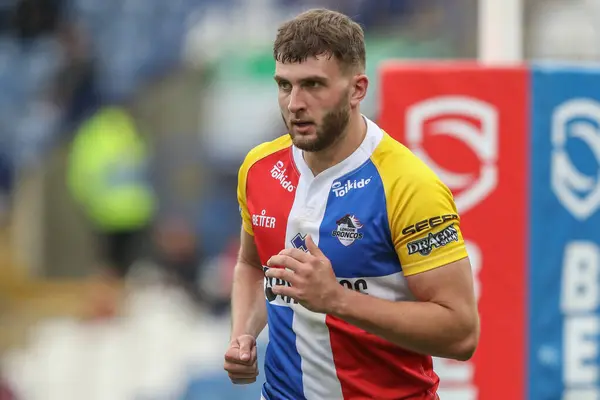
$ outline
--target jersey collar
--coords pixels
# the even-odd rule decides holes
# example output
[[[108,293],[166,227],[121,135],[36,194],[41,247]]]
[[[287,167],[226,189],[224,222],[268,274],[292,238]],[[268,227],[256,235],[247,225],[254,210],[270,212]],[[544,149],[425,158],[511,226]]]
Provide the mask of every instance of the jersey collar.
[[[316,179],[334,179],[344,175],[352,171],[360,166],[370,158],[373,152],[380,142],[383,137],[383,132],[378,125],[363,115],[363,118],[367,125],[367,132],[360,146],[348,157],[339,163],[331,167],[324,171],[315,178],[312,172],[306,163],[303,156],[303,151],[292,145],[292,150],[294,162],[298,170],[303,178]]]

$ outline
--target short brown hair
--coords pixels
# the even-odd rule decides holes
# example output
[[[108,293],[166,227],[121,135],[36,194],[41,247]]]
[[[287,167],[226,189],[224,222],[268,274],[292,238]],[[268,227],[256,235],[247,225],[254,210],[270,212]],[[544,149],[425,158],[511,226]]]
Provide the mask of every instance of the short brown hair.
[[[293,19],[282,24],[278,30],[273,49],[273,54],[276,61],[284,63],[302,62],[311,57],[324,56],[335,57],[343,69],[359,69],[363,73],[366,65],[366,56],[364,36],[364,32],[360,25],[345,15],[338,12],[326,9],[312,9],[298,15]]]

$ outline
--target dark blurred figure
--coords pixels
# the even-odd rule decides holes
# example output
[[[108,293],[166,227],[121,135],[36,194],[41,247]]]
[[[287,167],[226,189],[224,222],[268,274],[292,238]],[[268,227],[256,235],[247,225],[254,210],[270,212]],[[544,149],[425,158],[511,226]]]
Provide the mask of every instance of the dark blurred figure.
[[[56,34],[63,21],[64,0],[17,0],[12,19],[12,27],[17,37],[25,41],[35,39],[43,36]]]
[[[7,223],[8,215],[11,201],[10,196],[14,181],[13,171],[9,155],[0,151],[0,228]]]
[[[4,2],[0,2],[0,33],[5,34],[10,34],[12,30],[13,23],[14,5],[12,1],[6,1]],[[16,0],[13,2],[16,3]]]
[[[100,107],[102,101],[97,81],[97,63],[92,51],[92,47],[87,33],[79,26],[73,23],[63,25],[57,35],[64,54],[64,61],[55,78],[51,92],[52,101],[63,110],[63,123],[62,131],[70,135],[64,139],[69,140],[77,127],[96,110]]]
[[[184,219],[177,217],[164,217],[162,220],[158,221],[154,229],[153,238],[155,261],[160,267],[166,271],[168,277],[171,281],[184,289],[193,301],[199,304],[205,303],[205,298],[199,290],[198,283],[198,277],[200,264],[203,255],[199,240],[192,224]]]
[[[49,37],[56,39],[61,49],[62,62],[50,85],[49,93],[42,89],[48,100],[60,109],[64,122],[61,132],[73,132],[81,122],[99,107],[101,101],[97,87],[96,70],[96,61],[94,56],[92,43],[87,33],[72,17],[67,8],[66,0],[15,0],[12,7],[0,8],[0,24],[4,21],[9,24],[9,31],[20,40],[26,52],[28,44],[32,44],[38,39]]]
[[[184,289],[192,300],[198,305],[206,305],[207,300],[199,288],[198,282],[201,265],[208,249],[203,240],[203,232],[199,232],[196,225],[199,211],[203,203],[202,194],[205,189],[205,170],[198,135],[183,133],[168,125],[158,130],[153,138],[152,177],[153,183],[158,199],[159,209],[153,231],[153,260],[159,269],[165,272],[170,283],[174,283]]]

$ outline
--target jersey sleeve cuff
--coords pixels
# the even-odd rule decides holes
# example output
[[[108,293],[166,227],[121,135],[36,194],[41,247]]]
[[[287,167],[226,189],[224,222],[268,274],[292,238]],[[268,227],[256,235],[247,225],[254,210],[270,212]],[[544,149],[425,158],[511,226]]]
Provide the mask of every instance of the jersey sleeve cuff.
[[[428,258],[425,260],[414,263],[407,266],[402,266],[404,276],[408,276],[413,275],[435,269],[467,257],[468,255],[465,245],[458,247],[437,256]]]
[[[248,224],[244,223],[242,225],[245,232],[252,236],[254,236],[253,230],[252,229]]]

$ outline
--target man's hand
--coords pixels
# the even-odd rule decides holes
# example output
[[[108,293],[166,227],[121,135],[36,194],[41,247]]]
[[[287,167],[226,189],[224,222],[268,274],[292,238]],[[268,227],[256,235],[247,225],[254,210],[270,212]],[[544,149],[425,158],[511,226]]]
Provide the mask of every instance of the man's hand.
[[[306,236],[306,243],[309,253],[305,252],[299,249],[284,249],[277,255],[271,257],[267,264],[270,268],[266,273],[267,277],[281,279],[287,282],[292,286],[275,285],[272,289],[274,294],[291,297],[307,309],[319,313],[329,313],[335,308],[335,302],[344,289],[337,280],[330,262],[310,237]]]
[[[224,369],[228,372],[229,377],[234,384],[247,384],[254,383],[258,374],[256,339],[250,335],[243,335],[232,340],[225,355]]]

